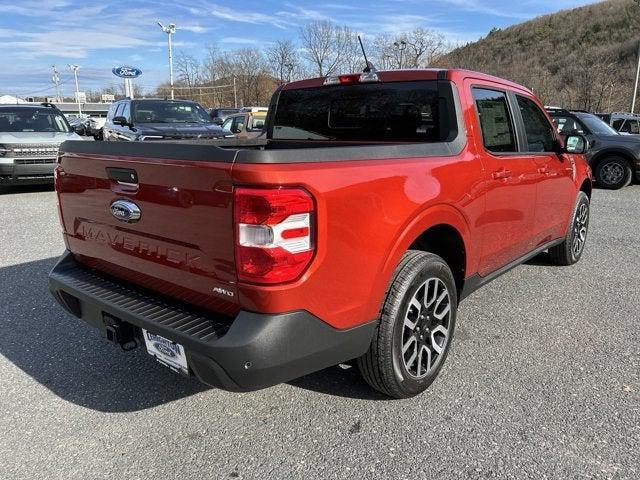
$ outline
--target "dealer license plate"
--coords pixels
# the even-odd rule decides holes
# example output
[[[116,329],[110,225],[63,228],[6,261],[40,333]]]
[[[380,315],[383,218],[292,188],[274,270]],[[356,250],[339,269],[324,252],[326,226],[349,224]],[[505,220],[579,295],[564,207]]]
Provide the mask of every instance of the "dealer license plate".
[[[148,353],[156,358],[159,362],[177,372],[188,375],[188,366],[185,351],[183,346],[177,343],[143,329],[143,334]]]

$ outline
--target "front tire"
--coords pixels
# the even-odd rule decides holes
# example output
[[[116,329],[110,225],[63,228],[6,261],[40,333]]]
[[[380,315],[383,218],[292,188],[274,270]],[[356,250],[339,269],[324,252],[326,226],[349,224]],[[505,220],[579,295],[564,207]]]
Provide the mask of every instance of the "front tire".
[[[571,223],[564,240],[561,244],[551,248],[548,252],[555,263],[565,266],[572,265],[579,261],[583,253],[588,232],[590,212],[590,202],[588,197],[584,192],[580,191],[577,196],[576,203],[572,212]]]
[[[597,184],[602,188],[614,190],[620,189],[629,185],[632,180],[632,170],[628,162],[623,157],[612,156],[604,159],[597,164],[594,174]]]
[[[386,395],[397,398],[408,398],[423,392],[434,381],[442,367],[449,351],[455,327],[457,308],[457,290],[452,272],[444,260],[436,255],[419,251],[409,251],[403,256],[388,290],[373,340],[367,353],[358,359],[359,369],[366,382],[375,389]]]

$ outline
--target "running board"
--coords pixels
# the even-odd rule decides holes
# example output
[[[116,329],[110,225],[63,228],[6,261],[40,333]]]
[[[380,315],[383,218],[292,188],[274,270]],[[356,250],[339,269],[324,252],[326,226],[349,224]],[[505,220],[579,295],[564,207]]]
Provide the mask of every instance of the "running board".
[[[460,295],[459,302],[466,298],[480,288],[513,269],[549,249],[562,243],[565,239],[561,238],[542,245],[534,250],[484,277],[477,274],[475,274],[465,280],[463,289]]]

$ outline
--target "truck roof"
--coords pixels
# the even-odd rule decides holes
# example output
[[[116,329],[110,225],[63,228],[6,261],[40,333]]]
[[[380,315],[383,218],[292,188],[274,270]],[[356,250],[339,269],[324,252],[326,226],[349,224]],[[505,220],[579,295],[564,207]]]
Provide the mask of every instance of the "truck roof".
[[[429,68],[425,69],[409,69],[377,71],[375,72],[381,82],[418,81],[423,80],[443,80],[460,81],[466,78],[472,78],[498,84],[515,89],[521,90],[533,95],[531,90],[521,85],[511,81],[490,75],[470,70],[460,69],[450,69]],[[326,80],[333,76],[330,75],[325,77],[319,77],[291,82],[284,85],[283,90],[289,90],[307,88],[314,88],[324,86]],[[357,75],[361,72],[345,74],[345,76]]]

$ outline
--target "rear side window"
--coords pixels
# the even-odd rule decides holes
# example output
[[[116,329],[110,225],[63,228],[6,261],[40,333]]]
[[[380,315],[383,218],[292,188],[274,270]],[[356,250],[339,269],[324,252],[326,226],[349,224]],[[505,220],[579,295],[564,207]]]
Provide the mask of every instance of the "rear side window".
[[[554,150],[555,140],[552,127],[544,114],[534,101],[521,95],[517,95],[517,100],[521,113],[524,125],[527,142],[527,152],[550,152]]]
[[[420,81],[416,82],[398,82],[327,86],[323,87],[281,91],[274,120],[272,138],[282,140],[358,141],[365,142],[442,142],[448,139],[456,118],[448,118],[447,100],[438,95],[438,81]]]
[[[473,93],[477,108],[483,137],[483,142],[485,147],[488,151],[497,153],[510,152],[516,152],[517,150],[512,119],[509,111],[506,93],[499,91],[478,88],[474,88]]]

